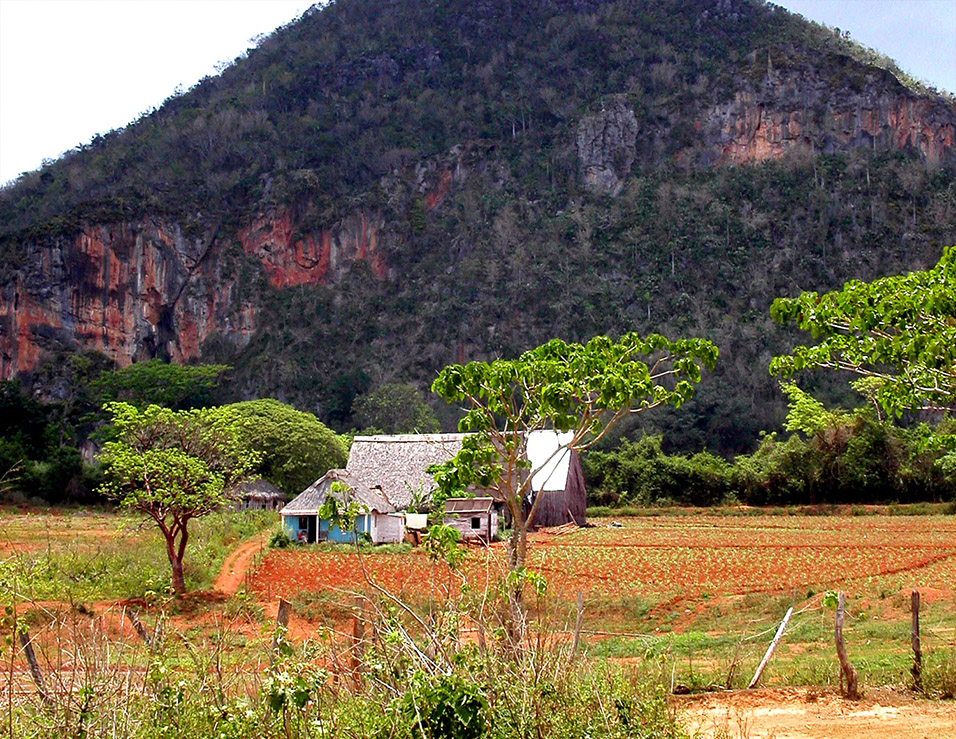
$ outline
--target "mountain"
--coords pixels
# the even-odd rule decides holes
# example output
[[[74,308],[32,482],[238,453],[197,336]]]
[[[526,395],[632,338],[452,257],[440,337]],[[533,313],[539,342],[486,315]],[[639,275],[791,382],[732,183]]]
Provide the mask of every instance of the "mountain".
[[[720,366],[681,413],[651,419],[677,448],[748,449],[759,430],[777,428],[785,406],[766,364],[794,338],[771,323],[767,308],[774,297],[931,265],[956,237],[956,102],[910,84],[893,65],[830,30],[755,0],[339,0],[277,31],[216,78],[208,78],[127,127],[96,139],[0,191],[0,376],[54,377],[64,352],[101,352],[120,365],[155,357],[179,361],[225,361],[235,366],[228,399],[272,395],[317,412],[323,419],[348,428],[352,397],[381,383],[399,381],[425,386],[449,362],[513,355],[555,336],[573,340],[628,330],[707,336],[721,346]]]

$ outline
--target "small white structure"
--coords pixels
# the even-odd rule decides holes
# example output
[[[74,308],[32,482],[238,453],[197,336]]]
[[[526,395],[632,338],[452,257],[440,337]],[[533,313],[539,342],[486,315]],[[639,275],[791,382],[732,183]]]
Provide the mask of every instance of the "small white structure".
[[[498,514],[492,497],[482,497],[478,498],[450,498],[445,503],[443,523],[458,530],[463,541],[478,540],[489,542],[497,537],[498,527]]]

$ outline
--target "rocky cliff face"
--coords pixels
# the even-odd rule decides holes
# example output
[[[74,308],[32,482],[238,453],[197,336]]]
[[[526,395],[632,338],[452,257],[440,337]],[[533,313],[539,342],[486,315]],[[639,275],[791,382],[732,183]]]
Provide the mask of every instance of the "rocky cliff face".
[[[205,237],[185,237],[178,224],[147,218],[135,222],[89,225],[74,237],[34,241],[24,244],[24,263],[13,278],[0,288],[0,377],[5,379],[34,370],[46,352],[60,348],[99,351],[121,366],[158,356],[179,362],[200,359],[204,342],[213,337],[239,351],[260,327],[255,270],[260,268],[270,288],[281,289],[303,285],[323,285],[340,281],[355,262],[364,262],[377,280],[393,279],[381,244],[390,235],[381,209],[359,209],[331,227],[312,231],[302,229],[289,208],[263,212],[231,239],[214,230]],[[402,201],[419,200],[425,213],[439,206],[466,172],[459,146],[446,155],[421,162],[402,176],[396,174],[383,182],[394,198]],[[246,272],[231,245],[237,243],[244,256],[255,265],[253,273]]]
[[[814,68],[776,70],[767,62],[767,72],[758,84],[749,84],[736,91],[733,98],[703,111],[695,125],[700,133],[703,152],[702,161],[736,164],[776,159],[795,149],[827,153],[864,149],[915,153],[931,167],[956,165],[956,106],[939,99],[920,97],[906,90],[880,70],[862,71],[854,86],[835,93],[832,84]]]
[[[4,378],[35,368],[44,350],[63,347],[99,350],[121,365],[158,355],[182,362],[197,357],[203,340],[216,332],[240,347],[246,343],[254,328],[254,306],[238,296],[236,280],[224,274],[211,249],[215,233],[205,238],[186,238],[176,224],[146,218],[133,223],[90,225],[71,239],[58,238],[24,244],[25,261],[14,280],[4,285],[0,294],[0,373]]]

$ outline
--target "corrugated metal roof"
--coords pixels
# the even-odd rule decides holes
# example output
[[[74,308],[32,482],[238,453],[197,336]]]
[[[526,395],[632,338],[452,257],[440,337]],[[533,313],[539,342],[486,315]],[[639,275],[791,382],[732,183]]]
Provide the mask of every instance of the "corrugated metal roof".
[[[489,497],[481,497],[479,498],[451,498],[446,500],[444,511],[447,514],[454,514],[487,513],[493,508],[494,502],[493,498]]]

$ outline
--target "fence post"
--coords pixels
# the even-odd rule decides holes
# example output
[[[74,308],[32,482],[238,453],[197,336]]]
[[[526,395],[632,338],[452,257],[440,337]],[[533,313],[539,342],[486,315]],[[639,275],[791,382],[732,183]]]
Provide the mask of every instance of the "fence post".
[[[914,655],[913,665],[911,671],[914,681],[914,685],[917,690],[922,690],[921,669],[921,651],[919,621],[920,599],[919,591],[915,588],[911,594],[911,611],[912,615],[911,638],[911,643]]]
[[[577,653],[579,644],[582,625],[583,611],[583,593],[579,590],[576,597],[576,617],[575,628],[573,637],[572,652],[572,656]]]
[[[857,675],[856,671],[850,663],[844,645],[842,632],[845,606],[845,594],[841,591],[838,595],[838,602],[836,612],[834,633],[836,648],[841,667],[841,682],[844,675],[846,679],[846,697],[850,699],[855,700],[859,698]]]
[[[46,690],[44,684],[41,670],[32,645],[32,641],[26,629],[19,631],[19,639],[25,656],[29,665],[32,678],[37,688],[38,693],[43,702],[49,704],[53,702]],[[12,684],[9,689],[13,690]]]
[[[288,626],[291,608],[291,603],[280,597],[277,611],[275,632],[270,655],[270,665],[274,665],[278,651],[281,638],[287,630]]]
[[[361,661],[364,650],[365,628],[364,620],[365,614],[365,601],[361,596],[357,596],[354,601],[355,605],[355,614],[353,618],[353,626],[352,641],[350,653],[351,670],[354,683],[357,689],[361,687],[361,671],[360,673]]]

